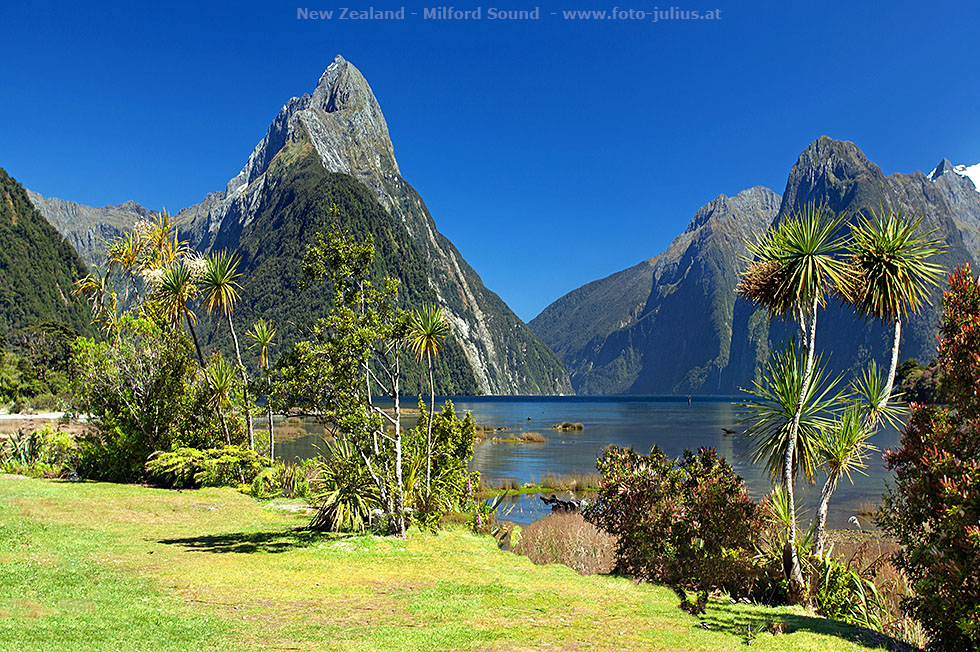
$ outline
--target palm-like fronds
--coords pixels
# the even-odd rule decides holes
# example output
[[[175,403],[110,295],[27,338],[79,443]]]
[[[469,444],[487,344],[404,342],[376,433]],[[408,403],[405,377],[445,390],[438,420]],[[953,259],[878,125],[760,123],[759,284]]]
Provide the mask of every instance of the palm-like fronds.
[[[820,440],[818,450],[821,465],[834,485],[841,478],[846,476],[850,481],[852,472],[865,473],[870,452],[878,449],[868,441],[872,433],[866,428],[860,410],[854,406],[845,411],[832,425],[824,430],[824,437]]]
[[[746,427],[741,437],[747,446],[752,463],[764,463],[767,473],[775,480],[781,477],[798,401],[802,397],[802,406],[793,458],[794,478],[800,473],[810,482],[814,481],[818,461],[817,452],[821,429],[829,425],[841,395],[840,391],[832,392],[841,378],[830,379],[824,366],[817,358],[808,384],[804,387],[806,360],[791,341],[783,350],[776,352],[767,365],[760,382],[753,381],[754,389],[744,390],[753,397],[741,404],[748,412],[741,421]]]
[[[839,232],[846,215],[836,215],[824,205],[811,203],[768,230],[754,242],[747,243],[747,249],[754,260],[740,281],[737,291],[751,301],[776,314],[785,314],[815,299],[822,304],[827,292],[847,283],[849,273],[848,268],[838,255],[846,246],[847,238]]]
[[[213,254],[206,259],[204,272],[200,282],[205,306],[210,314],[231,314],[239,297],[237,290],[241,288],[236,279],[241,275],[237,270],[240,259],[236,253],[221,251]]]
[[[117,266],[130,275],[134,275],[146,266],[148,241],[135,231],[130,231],[110,242],[107,247],[107,255],[108,267],[110,271]]]
[[[103,317],[109,311],[115,312],[116,306],[115,295],[112,289],[112,285],[109,273],[101,274],[97,266],[94,271],[76,281],[72,290],[73,295],[85,298],[89,304],[96,319]]]
[[[928,291],[939,284],[943,271],[941,267],[928,261],[948,248],[940,239],[931,238],[937,229],[921,230],[923,218],[919,216],[906,217],[901,210],[895,211],[882,209],[870,212],[870,217],[861,214],[851,228],[852,241],[848,248],[851,254],[851,264],[855,272],[845,287],[845,296],[866,316],[883,319],[898,316],[904,320],[910,313],[917,313],[923,304],[931,304]]]
[[[362,532],[370,524],[372,511],[381,507],[382,502],[376,485],[359,458],[359,453],[351,443],[345,440],[332,441],[324,439],[325,454],[318,466],[320,477],[315,486],[314,502],[319,509],[310,526],[313,530],[327,530],[343,532]]]
[[[445,317],[441,308],[437,306],[427,305],[420,311],[413,311],[411,319],[411,327],[409,339],[409,345],[419,363],[428,356],[433,357],[439,352],[444,340],[449,335],[449,324]]]
[[[269,368],[268,359],[268,349],[274,342],[277,331],[272,322],[268,322],[264,319],[260,319],[253,325],[252,329],[246,332],[248,336],[253,342],[250,348],[260,347],[260,366],[265,369]]]
[[[886,422],[896,428],[901,425],[908,411],[907,406],[900,401],[901,395],[890,396],[890,387],[886,375],[880,372],[877,364],[873,359],[859,377],[851,381],[849,388],[850,399],[856,404],[862,415],[865,427],[873,432],[881,422]]]
[[[205,377],[211,388],[211,396],[214,407],[220,411],[225,409],[230,403],[235,384],[235,376],[238,370],[226,361],[223,356],[217,355],[204,370]]]
[[[172,265],[188,253],[187,241],[180,241],[172,218],[165,209],[151,225],[146,229],[142,236],[145,240],[149,251],[150,261],[149,266],[156,268],[164,268]]]
[[[809,552],[817,535],[813,526],[803,531],[795,524],[806,515],[806,510],[799,511],[795,514],[790,510],[789,497],[784,487],[777,484],[761,503],[764,514],[774,527],[774,531],[767,532],[772,537],[762,542],[762,548],[757,548],[760,560],[771,565],[779,565],[783,564],[782,555],[783,551],[789,539],[791,529],[795,530],[800,536],[795,537],[795,548],[801,560],[809,567]]]
[[[163,313],[176,326],[185,316],[192,323],[197,319],[189,306],[198,294],[198,289],[192,281],[191,270],[181,262],[177,262],[163,269],[153,293],[153,298]]]

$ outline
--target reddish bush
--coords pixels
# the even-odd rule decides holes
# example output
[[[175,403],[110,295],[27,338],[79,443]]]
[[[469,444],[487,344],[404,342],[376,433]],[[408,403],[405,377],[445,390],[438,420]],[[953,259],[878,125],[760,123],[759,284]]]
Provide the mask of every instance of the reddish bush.
[[[616,571],[638,578],[662,582],[676,588],[686,608],[702,612],[708,590],[724,587],[733,593],[743,593],[749,568],[747,552],[759,521],[759,507],[749,498],[745,485],[725,460],[717,457],[714,449],[702,448],[695,454],[688,450],[680,460],[671,460],[656,446],[648,456],[642,456],[630,449],[609,447],[596,463],[602,478],[596,498],[583,511],[586,519],[618,538]],[[691,604],[685,596],[688,589],[698,593],[697,604]]]
[[[924,626],[937,650],[980,650],[980,461],[980,293],[980,288],[968,265],[951,274],[945,295],[938,358],[943,377],[942,387],[948,406],[915,406],[902,440],[902,449],[885,452],[886,465],[895,472],[895,484],[887,496],[878,523],[902,545],[895,562],[908,576],[914,595],[903,601],[903,607]]]

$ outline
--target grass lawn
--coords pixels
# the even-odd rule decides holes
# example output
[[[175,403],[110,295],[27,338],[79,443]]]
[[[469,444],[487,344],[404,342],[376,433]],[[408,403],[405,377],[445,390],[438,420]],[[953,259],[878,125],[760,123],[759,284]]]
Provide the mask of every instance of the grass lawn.
[[[711,602],[704,620],[679,611],[676,597],[668,589],[608,576],[581,577],[563,566],[534,566],[525,558],[497,549],[492,539],[457,530],[433,535],[414,533],[405,541],[366,536],[345,538],[317,535],[298,530],[308,518],[273,509],[227,488],[178,492],[125,485],[57,482],[0,475],[0,650],[31,652],[47,650],[145,652],[224,650],[746,650],[743,627],[785,622],[787,634],[759,633],[750,645],[753,650],[859,650],[854,629],[795,611]]]

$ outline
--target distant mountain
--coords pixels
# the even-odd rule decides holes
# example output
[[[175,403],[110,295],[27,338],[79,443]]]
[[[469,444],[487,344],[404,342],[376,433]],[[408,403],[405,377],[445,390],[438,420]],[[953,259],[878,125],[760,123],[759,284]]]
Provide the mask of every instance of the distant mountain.
[[[783,320],[770,321],[766,314],[734,296],[745,234],[759,232],[811,201],[827,203],[832,209],[853,215],[880,206],[905,209],[922,215],[950,247],[939,262],[949,268],[980,257],[980,196],[965,169],[944,161],[928,176],[922,173],[885,175],[852,143],[820,137],[803,152],[791,170],[782,198],[758,188],[740,193],[743,209],[718,204],[722,196],[699,210],[688,229],[663,254],[637,266],[575,290],[546,308],[530,325],[559,354],[571,372],[573,385],[579,393],[686,394],[733,394],[756,378],[773,348],[782,345],[791,334]],[[831,367],[845,371],[855,370],[872,358],[883,361],[890,349],[890,328],[857,319],[851,310],[831,303],[819,316],[817,345],[828,354]],[[935,355],[935,337],[940,309],[941,288],[933,292],[933,306],[909,321],[903,332],[901,356],[928,360]],[[729,224],[728,229],[709,228],[702,215],[713,211],[718,225]],[[671,259],[679,261],[665,274],[654,271]],[[598,323],[589,323],[589,315],[602,315]],[[685,236],[693,231],[701,235],[689,241]]]
[[[59,233],[33,206],[24,188],[0,167],[0,334],[41,322],[54,321],[63,323],[82,333],[91,333],[91,314],[86,305],[71,296],[72,286],[75,281],[86,274],[85,266],[72,247]]]
[[[92,207],[56,198],[46,198],[28,189],[27,194],[33,204],[40,212],[68,241],[89,266],[101,263],[105,250],[105,242],[116,238],[140,219],[155,219],[157,212],[145,208],[132,200],[116,206]]]
[[[299,258],[315,233],[328,227],[328,209],[334,201],[341,206],[343,224],[360,236],[375,235],[378,252],[378,273],[392,273],[401,280],[404,306],[416,308],[429,301],[445,307],[453,334],[438,362],[437,389],[447,393],[516,394],[572,393],[569,377],[557,356],[490,290],[449,241],[439,232],[420,195],[401,175],[384,117],[369,84],[355,67],[338,55],[321,77],[312,93],[287,100],[238,175],[227,182],[225,190],[209,194],[202,202],[178,212],[176,219],[181,234],[198,250],[238,249],[243,253],[244,299],[234,315],[240,332],[261,316],[277,319],[287,343],[299,337],[303,324],[326,313],[325,297],[298,290]],[[130,223],[142,215],[139,208],[105,215],[105,221],[83,207],[63,207],[39,197],[38,206],[52,214],[52,221],[86,251],[97,251],[99,237],[109,237],[115,219]],[[220,326],[207,336],[214,345],[226,347],[228,337]],[[421,382],[410,372],[413,383]]]
[[[780,196],[767,188],[759,186],[728,197],[721,195],[698,210],[686,229],[663,253],[628,269],[575,290],[550,305],[528,325],[564,360],[578,394],[636,394],[711,393],[721,390],[717,385],[718,372],[728,366],[732,336],[731,330],[739,256],[744,253],[743,240],[768,226],[779,212]]]

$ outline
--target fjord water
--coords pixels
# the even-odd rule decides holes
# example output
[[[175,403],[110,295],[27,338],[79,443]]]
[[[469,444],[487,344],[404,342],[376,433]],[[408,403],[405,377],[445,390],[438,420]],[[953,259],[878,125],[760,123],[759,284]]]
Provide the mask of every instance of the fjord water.
[[[711,446],[730,462],[747,483],[754,498],[762,498],[773,486],[759,465],[751,465],[737,437],[725,434],[723,428],[740,431],[739,420],[744,414],[734,397],[693,397],[689,403],[687,397],[557,397],[482,397],[450,397],[460,415],[469,410],[479,425],[508,430],[494,434],[498,438],[513,438],[521,432],[540,432],[547,440],[543,443],[509,443],[490,439],[476,444],[471,468],[489,481],[508,479],[523,483],[539,480],[549,473],[557,475],[595,471],[596,459],[607,445],[629,446],[644,454],[657,444],[667,455],[678,457],[687,449]],[[841,480],[830,504],[829,527],[854,527],[848,522],[851,516],[858,516],[863,527],[872,526],[862,514],[880,503],[889,473],[884,467],[880,451],[871,453],[867,475],[852,475],[853,485],[846,477]],[[502,509],[510,508],[508,519],[526,523],[546,513],[546,509],[536,496],[516,496],[505,501]],[[284,459],[305,458],[315,454],[315,434],[277,444],[277,456]],[[810,521],[824,480],[820,477],[816,486],[799,485],[798,499],[809,512],[802,521],[804,525]],[[880,450],[898,445],[899,431],[887,427],[871,439]],[[586,427],[581,431],[560,431],[548,429],[561,421],[580,422]],[[402,405],[414,405],[414,401],[405,400]],[[437,406],[448,399],[437,398]]]

